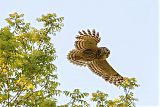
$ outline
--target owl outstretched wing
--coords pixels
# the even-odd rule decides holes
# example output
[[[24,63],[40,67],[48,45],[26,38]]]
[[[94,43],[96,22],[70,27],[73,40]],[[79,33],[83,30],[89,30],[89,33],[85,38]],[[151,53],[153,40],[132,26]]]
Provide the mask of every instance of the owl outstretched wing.
[[[99,33],[97,32],[94,31],[96,30],[89,31],[91,30],[87,30],[87,32],[83,30],[81,31],[79,31],[79,35],[76,37],[75,46],[76,49],[71,50],[68,54],[67,57],[70,61],[71,63],[83,66],[87,66],[85,65],[87,64],[94,59],[95,59],[95,58],[97,54],[97,52],[99,49],[97,46],[97,45],[100,41]]]
[[[71,63],[78,65],[85,66],[89,63],[96,58],[97,54],[97,51],[93,49],[82,49],[80,50],[74,49],[72,50],[68,53],[67,59],[68,58],[69,59]]]
[[[123,82],[123,77],[114,70],[108,62],[104,59],[97,59],[93,60],[90,64],[89,62],[88,66],[90,69],[92,71],[99,76],[100,76],[104,79],[106,80],[104,81],[107,81],[116,85],[122,82]]]
[[[81,54],[80,50],[72,49],[74,50],[72,50],[68,53],[67,58],[71,63],[82,66],[86,66],[86,62],[81,60],[81,56],[80,58]]]
[[[75,38],[78,40],[75,41],[75,45],[76,49],[80,50],[81,49],[97,49],[98,48],[97,45],[100,41],[99,32],[95,32],[94,28],[92,31],[92,33],[88,28],[87,32],[83,30],[81,31],[79,31],[79,35]]]

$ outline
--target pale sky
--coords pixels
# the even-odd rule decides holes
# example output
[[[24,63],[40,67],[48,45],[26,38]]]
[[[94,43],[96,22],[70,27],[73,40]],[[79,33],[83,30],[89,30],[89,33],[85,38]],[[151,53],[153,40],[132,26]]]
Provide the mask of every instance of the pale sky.
[[[136,96],[139,100],[137,103],[137,107],[147,106],[152,107],[158,106],[158,93],[159,95],[158,86],[159,85],[158,78],[158,13],[158,0],[36,0],[4,0],[0,2],[0,25],[5,25],[4,19],[7,18],[9,13],[16,12],[25,13],[25,20],[32,23],[33,26],[38,27],[40,25],[36,23],[35,19],[43,14],[52,13],[57,13],[58,16],[64,16],[64,26],[61,31],[53,38],[53,42],[57,51],[57,55],[58,57],[55,62],[57,69],[59,79],[58,80],[61,84],[59,88],[63,90],[73,90],[76,88],[80,89],[83,92],[87,92],[91,93],[98,90],[109,93],[111,99],[118,96],[118,95],[122,94],[122,90],[120,90],[116,87],[106,82],[102,79],[94,74],[87,68],[77,66],[70,63],[66,58],[67,53],[71,50],[74,46],[75,37],[78,31],[84,29],[96,29],[100,34],[102,40],[99,44],[99,46],[104,46],[109,48],[111,52],[110,56],[108,59],[109,62],[117,72],[124,76],[137,78],[140,87],[135,89],[134,92]],[[68,100],[62,96],[58,103],[61,104],[65,104]]]

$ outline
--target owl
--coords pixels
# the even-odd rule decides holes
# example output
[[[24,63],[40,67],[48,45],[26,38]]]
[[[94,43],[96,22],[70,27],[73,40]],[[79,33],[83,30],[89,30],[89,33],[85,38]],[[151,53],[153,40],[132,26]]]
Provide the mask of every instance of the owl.
[[[106,81],[115,85],[117,85],[123,82],[124,78],[125,77],[123,77],[113,69],[106,59],[108,58],[110,54],[110,50],[108,48],[104,47],[98,47],[97,45],[100,41],[99,32],[97,32],[93,29],[91,32],[89,29],[87,31],[81,30],[83,31],[79,31],[79,33],[76,38],[75,44],[75,49],[71,50],[68,54],[67,57],[70,62],[77,65],[84,66],[88,67],[91,71],[101,77]]]

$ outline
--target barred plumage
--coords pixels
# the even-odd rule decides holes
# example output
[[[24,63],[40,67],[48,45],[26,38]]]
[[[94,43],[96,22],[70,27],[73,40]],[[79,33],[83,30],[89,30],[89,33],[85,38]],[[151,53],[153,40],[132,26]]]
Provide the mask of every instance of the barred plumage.
[[[67,56],[67,57],[70,61],[71,63],[82,66],[86,66],[86,62],[84,61],[78,60],[81,58],[78,58],[79,51],[78,51],[74,49],[75,50],[71,50]]]
[[[92,33],[95,37],[95,29],[94,30],[93,28]]]
[[[87,31],[81,30],[83,31],[79,31],[79,35],[76,37],[77,41],[76,39],[74,46],[75,44],[76,49],[71,50],[68,54],[68,56],[67,56],[71,63],[76,64],[82,66],[88,66],[89,69],[97,75],[101,77],[106,81],[107,81],[116,85],[123,82],[124,78],[114,70],[111,66],[107,61],[106,58],[108,58],[110,53],[110,50],[108,48],[104,47],[97,47],[97,45],[100,41],[99,32],[96,32],[93,28],[92,32],[88,29]]]
[[[91,31],[88,29],[87,30],[89,35],[92,35]]]

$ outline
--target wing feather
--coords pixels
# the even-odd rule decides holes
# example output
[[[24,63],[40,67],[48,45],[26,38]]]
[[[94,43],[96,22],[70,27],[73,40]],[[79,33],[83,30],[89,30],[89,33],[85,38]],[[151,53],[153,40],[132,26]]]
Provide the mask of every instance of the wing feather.
[[[95,60],[88,64],[88,66],[91,70],[92,71],[96,74],[104,79],[106,79],[104,80],[114,84],[118,84],[122,82],[123,81],[123,77],[116,72],[110,65],[106,60],[100,59],[95,59]]]
[[[81,60],[79,59],[81,59],[80,56],[80,51],[74,49],[72,50],[68,53],[67,58],[71,63],[82,66],[86,66],[86,62]]]
[[[100,41],[99,33],[98,32],[96,33],[94,29],[92,32],[92,34],[90,30],[87,30],[87,32],[83,30],[81,31],[83,32],[79,31],[79,35],[76,37],[77,41],[75,41],[75,45],[76,49],[80,49],[78,50],[83,49],[97,49],[98,48],[97,45]]]
[[[94,28],[92,31],[92,33],[95,37],[95,33],[96,33]]]

